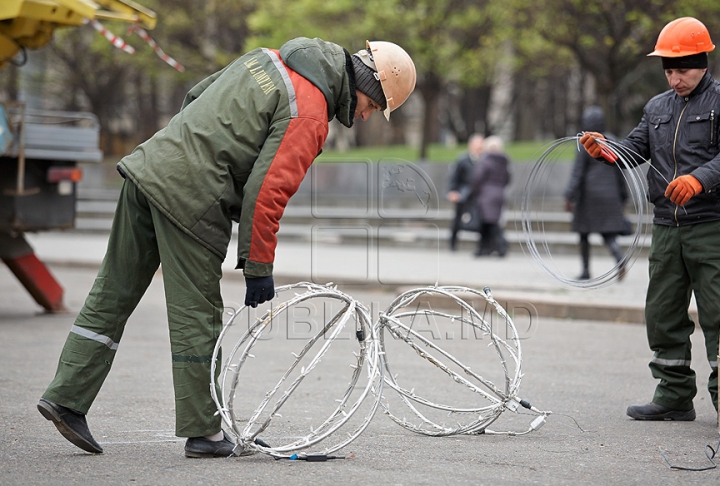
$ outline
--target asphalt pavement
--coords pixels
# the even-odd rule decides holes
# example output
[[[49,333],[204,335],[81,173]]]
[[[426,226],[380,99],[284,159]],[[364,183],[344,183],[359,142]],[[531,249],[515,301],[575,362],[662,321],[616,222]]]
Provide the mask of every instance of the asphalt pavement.
[[[648,402],[654,389],[641,311],[647,282],[647,262],[638,258],[622,282],[589,291],[562,286],[531,258],[516,251],[505,257],[475,258],[468,252],[395,247],[337,245],[330,239],[307,243],[280,241],[274,273],[279,284],[301,281],[329,282],[373,309],[374,316],[404,290],[438,284],[492,289],[493,295],[513,313],[522,338],[522,380],[519,395],[541,410],[553,411],[543,428],[523,436],[464,435],[438,438],[412,433],[378,412],[365,431],[337,454],[345,458],[319,463],[273,459],[267,455],[211,460],[190,460],[182,455],[183,440],[175,437],[171,370],[161,271],[156,277],[128,325],[111,372],[88,416],[89,427],[106,451],[101,455],[88,455],[63,439],[34,407],[51,378],[63,343],[91,285],[106,245],[106,235],[68,232],[30,235],[30,243],[65,288],[66,314],[44,314],[5,267],[0,267],[0,415],[0,484],[449,484],[549,484],[555,485],[662,484],[720,484],[720,470],[692,471],[671,470],[662,454],[675,466],[699,468],[713,465],[706,457],[706,445],[718,445],[717,415],[706,390],[710,368],[704,357],[701,332],[693,334],[693,367],[698,374],[697,419],[693,422],[637,422],[624,415],[628,404]],[[340,366],[326,370],[294,395],[298,406],[263,437],[270,443],[281,441],[297,427],[309,427],[323,421],[323,411],[334,396],[326,391],[345,376]],[[403,370],[402,379],[416,380],[418,393],[441,391],[446,402],[461,400],[461,387],[442,373],[429,372],[426,363],[410,352],[392,358]],[[287,356],[305,341],[291,338],[289,332],[259,344],[260,362],[269,366],[246,378],[241,390],[268,390],[273,384],[266,379],[277,356]],[[222,289],[226,303],[241,301],[245,289],[241,273],[234,269],[233,245],[225,267]],[[526,430],[534,416],[505,411],[491,428],[495,430]],[[487,348],[487,341],[450,339],[450,333],[440,333],[443,344],[471,357]],[[570,276],[579,271],[579,257],[557,255],[552,264]],[[593,256],[593,267],[600,271],[613,265],[606,256]]]

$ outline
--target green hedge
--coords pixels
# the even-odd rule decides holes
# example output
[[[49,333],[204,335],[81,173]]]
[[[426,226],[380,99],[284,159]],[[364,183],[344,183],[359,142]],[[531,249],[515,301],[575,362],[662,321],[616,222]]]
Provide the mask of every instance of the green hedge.
[[[408,161],[417,161],[419,149],[413,147],[400,145],[390,146],[373,146],[353,148],[344,152],[332,150],[324,150],[318,160],[323,161],[351,158],[361,158],[376,161],[391,158],[396,158]],[[549,145],[552,141],[543,141],[539,142],[515,142],[506,144],[506,151],[513,162],[535,162]],[[466,150],[466,145],[460,144],[454,148],[447,147],[441,144],[434,144],[429,147],[427,160],[431,162],[450,163]],[[555,160],[571,162],[574,158],[574,149],[568,145]]]

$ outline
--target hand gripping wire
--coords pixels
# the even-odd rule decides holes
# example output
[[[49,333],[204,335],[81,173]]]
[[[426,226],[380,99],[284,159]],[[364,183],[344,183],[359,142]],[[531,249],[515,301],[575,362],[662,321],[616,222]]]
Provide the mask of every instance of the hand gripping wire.
[[[629,211],[636,224],[627,249],[620,261],[613,267],[602,275],[586,280],[570,278],[563,273],[554,259],[549,238],[549,224],[546,224],[545,215],[552,211],[552,197],[550,191],[557,186],[556,181],[559,173],[568,164],[557,162],[574,151],[584,150],[579,143],[582,133],[576,136],[562,138],[550,143],[532,166],[524,186],[521,203],[521,221],[523,237],[523,250],[528,252],[540,267],[555,279],[566,285],[573,287],[591,289],[607,286],[617,280],[621,274],[631,268],[638,256],[641,246],[648,234],[650,226],[648,220],[649,214],[645,176],[637,162],[642,157],[617,142],[609,139],[597,139],[597,143],[605,150],[617,157],[613,166],[619,170],[628,190],[630,207]],[[650,168],[666,179],[649,161]]]

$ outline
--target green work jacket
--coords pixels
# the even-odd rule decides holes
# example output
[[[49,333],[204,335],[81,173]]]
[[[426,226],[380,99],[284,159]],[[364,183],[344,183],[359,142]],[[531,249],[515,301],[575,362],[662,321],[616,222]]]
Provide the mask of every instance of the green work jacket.
[[[351,127],[356,104],[354,73],[349,53],[338,45],[317,39],[297,38],[283,45],[279,51],[261,48],[249,52],[193,87],[187,94],[180,112],[161,130],[118,163],[119,171],[134,183],[174,224],[224,259],[232,233],[232,220],[239,222],[238,265],[250,277],[272,275],[280,219],[289,199],[297,190],[309,167],[320,152],[328,134],[328,123],[335,115],[344,126]]]

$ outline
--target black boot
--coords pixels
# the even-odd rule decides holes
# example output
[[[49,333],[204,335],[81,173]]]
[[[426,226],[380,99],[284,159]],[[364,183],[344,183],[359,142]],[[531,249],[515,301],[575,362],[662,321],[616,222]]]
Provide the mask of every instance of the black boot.
[[[586,233],[581,233],[579,245],[583,270],[581,274],[578,276],[577,280],[590,280],[589,268],[590,252],[589,235]]]
[[[453,233],[451,236],[449,243],[449,247],[450,251],[455,252],[457,248],[457,233]]]
[[[632,405],[628,407],[626,414],[636,420],[649,420],[660,421],[664,420],[687,421],[694,421],[696,417],[695,409],[691,409],[686,411],[670,409],[661,405],[651,402],[644,405]]]
[[[501,258],[502,257],[506,256],[507,253],[509,248],[509,244],[507,240],[505,239],[504,235],[501,231],[498,237],[498,254]]]
[[[623,256],[622,250],[621,250],[619,245],[615,239],[614,235],[610,236],[603,235],[605,243],[609,250],[612,255],[618,263],[622,260]]]
[[[618,272],[618,280],[622,281],[627,273],[626,262],[623,261],[623,254],[621,249],[615,238],[615,235],[604,235],[603,236],[607,247],[614,258],[619,265]]]
[[[202,437],[188,438],[184,449],[186,457],[199,458],[228,457],[232,455],[236,445],[223,429],[223,439],[219,441],[213,441]]]
[[[104,449],[95,441],[90,432],[86,420],[85,415],[65,407],[56,404],[43,398],[39,402],[37,406],[40,413],[48,420],[52,421],[60,433],[69,441],[78,447],[90,453],[102,453]]]
[[[483,223],[481,227],[481,234],[477,251],[475,252],[475,256],[488,256],[500,251],[500,247],[498,239],[499,231],[499,225],[492,223]],[[502,257],[507,250],[505,250],[504,250]]]

